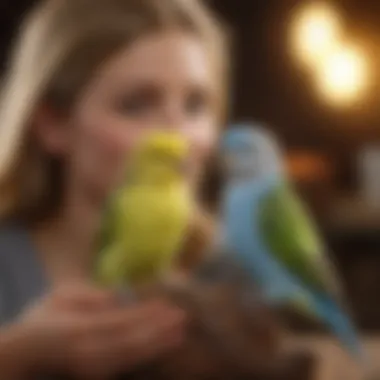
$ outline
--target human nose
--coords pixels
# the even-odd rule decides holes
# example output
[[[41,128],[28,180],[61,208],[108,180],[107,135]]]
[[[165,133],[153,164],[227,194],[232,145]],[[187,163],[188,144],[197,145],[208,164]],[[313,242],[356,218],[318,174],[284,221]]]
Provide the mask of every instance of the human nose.
[[[159,127],[168,130],[176,131],[184,133],[186,129],[186,116],[184,112],[178,97],[173,97],[172,99],[168,99],[163,106],[159,116]]]

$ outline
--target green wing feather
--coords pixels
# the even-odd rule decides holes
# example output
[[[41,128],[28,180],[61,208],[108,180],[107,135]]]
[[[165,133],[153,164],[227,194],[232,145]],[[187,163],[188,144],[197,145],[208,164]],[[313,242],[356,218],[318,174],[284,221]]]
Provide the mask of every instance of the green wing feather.
[[[100,252],[112,242],[114,237],[117,221],[117,210],[115,198],[111,197],[107,202],[104,209],[102,219],[100,231],[98,236],[97,249]]]
[[[102,259],[105,253],[110,249],[114,247],[117,232],[116,231],[118,227],[119,207],[119,202],[118,202],[121,191],[116,191],[107,201],[104,208],[102,218],[100,229],[97,237],[96,244],[96,248],[97,256],[94,263],[94,271],[95,279],[100,281],[101,277],[101,273],[104,269],[99,266],[103,265],[103,261]]]
[[[337,294],[339,293],[336,281],[336,277],[330,264],[325,254],[325,249],[318,235],[317,230],[300,200],[296,195],[292,188],[286,183],[276,187],[262,200],[259,218],[261,232],[265,242],[278,260],[280,260],[288,270],[299,278],[305,283],[311,286],[316,290]]]
[[[120,210],[122,210],[121,204],[121,200],[127,188],[131,182],[133,177],[130,166],[124,171],[124,180],[121,186],[116,189],[112,193],[108,198],[105,204],[103,212],[101,225],[99,233],[96,247],[98,252],[101,252],[111,244],[114,242],[116,234],[116,230],[118,227],[120,215]],[[126,220],[123,220],[124,225]]]

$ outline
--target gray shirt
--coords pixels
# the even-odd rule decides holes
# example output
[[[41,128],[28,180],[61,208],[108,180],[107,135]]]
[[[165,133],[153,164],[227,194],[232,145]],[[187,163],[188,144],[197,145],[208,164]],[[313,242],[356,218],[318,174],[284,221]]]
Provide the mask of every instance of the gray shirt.
[[[4,323],[11,322],[26,308],[32,304],[46,293],[48,286],[43,270],[39,262],[36,249],[26,229],[15,225],[10,225],[6,226],[0,226],[0,325]],[[37,380],[61,380],[65,378],[57,375],[37,375],[32,379]]]
[[[27,231],[21,227],[14,225],[0,226],[0,324],[11,321],[16,317],[28,306],[45,293],[47,286],[43,271],[37,257],[37,253],[33,244]]]

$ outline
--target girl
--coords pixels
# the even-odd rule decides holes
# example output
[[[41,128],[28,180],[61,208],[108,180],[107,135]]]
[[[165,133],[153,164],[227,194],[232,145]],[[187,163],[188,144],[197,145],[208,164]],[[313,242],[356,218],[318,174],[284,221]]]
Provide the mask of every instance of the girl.
[[[51,0],[43,3],[31,13],[24,24],[10,61],[9,72],[3,87],[3,96],[0,113],[0,219],[0,378],[9,380],[22,379],[30,372],[63,372],[86,378],[104,378],[142,363],[179,345],[183,335],[184,315],[174,307],[161,299],[126,307],[118,306],[110,294],[89,284],[93,255],[92,244],[97,231],[104,199],[119,181],[122,164],[135,140],[152,128],[164,126],[177,129],[190,141],[192,169],[189,178],[195,192],[205,163],[215,141],[218,118],[223,107],[225,67],[222,34],[216,20],[198,0]],[[196,232],[184,251],[190,253],[201,240]]]

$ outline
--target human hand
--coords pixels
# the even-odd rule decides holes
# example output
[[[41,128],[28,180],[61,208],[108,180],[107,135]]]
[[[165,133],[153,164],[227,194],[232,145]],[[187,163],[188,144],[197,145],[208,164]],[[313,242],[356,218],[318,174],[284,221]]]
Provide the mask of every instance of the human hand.
[[[22,333],[25,350],[29,348],[31,366],[37,370],[66,372],[81,378],[100,379],[134,368],[181,344],[183,337],[185,317],[182,311],[162,300],[145,301],[124,306],[120,305],[111,293],[93,288],[87,285],[76,285],[61,288],[54,291],[39,302],[22,316],[15,326]]]

